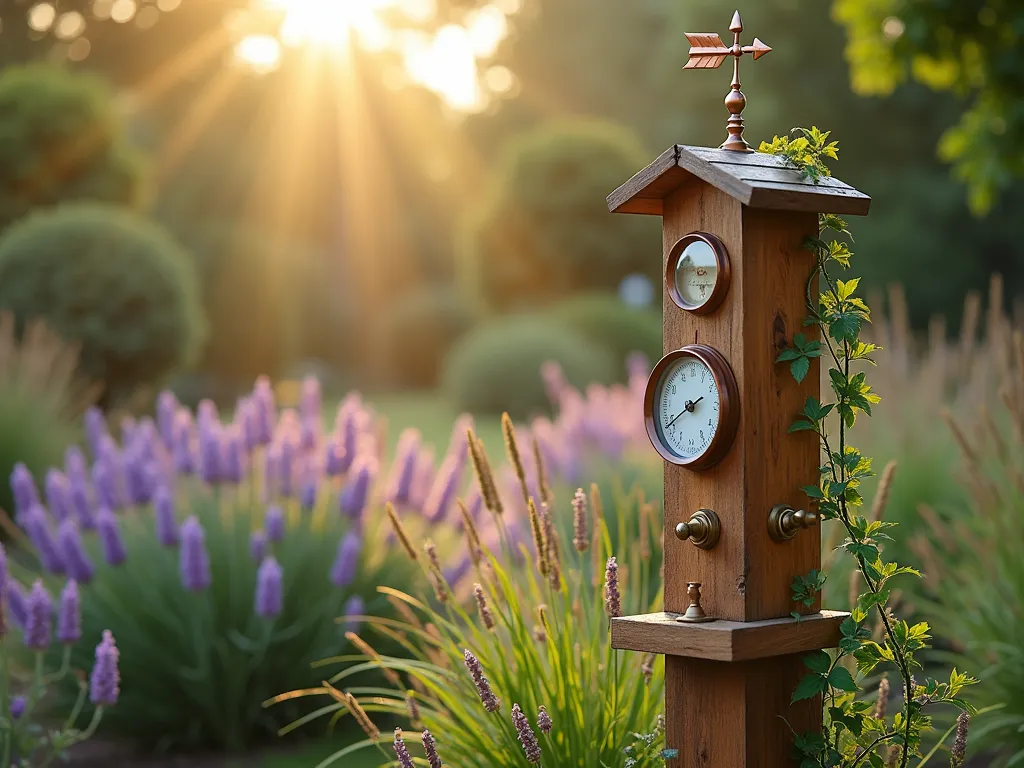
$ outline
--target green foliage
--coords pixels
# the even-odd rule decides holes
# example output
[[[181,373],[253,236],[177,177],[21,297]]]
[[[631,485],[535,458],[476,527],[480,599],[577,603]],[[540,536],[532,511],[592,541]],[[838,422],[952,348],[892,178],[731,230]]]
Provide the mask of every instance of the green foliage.
[[[0,315],[0,479],[0,509],[13,514],[13,500],[8,479],[16,463],[23,462],[35,477],[42,477],[47,468],[62,463],[65,449],[78,437],[77,420],[98,394],[97,388],[85,385],[76,375],[78,356],[76,347],[66,344],[39,322],[31,322],[20,340],[15,337],[13,317],[7,312]]]
[[[373,592],[378,584],[406,585],[412,578],[408,563],[391,546],[365,546],[355,582],[342,589],[331,585],[329,571],[348,524],[337,512],[336,501],[323,498],[313,512],[300,510],[296,501],[286,508],[287,532],[283,539],[268,546],[284,573],[283,610],[276,618],[264,619],[254,614],[254,589],[258,564],[250,555],[250,532],[262,526],[265,509],[252,485],[215,491],[183,477],[187,490],[179,502],[203,524],[211,563],[212,586],[203,592],[192,593],[182,587],[178,549],[161,546],[154,532],[154,515],[148,507],[130,511],[121,518],[121,528],[128,559],[116,567],[105,563],[99,541],[93,534],[84,540],[96,573],[92,582],[81,586],[84,636],[89,637],[103,628],[111,629],[121,649],[121,705],[104,717],[103,732],[151,751],[184,751],[210,748],[237,751],[271,737],[283,723],[305,713],[300,701],[268,713],[260,702],[282,690],[316,684],[321,680],[311,663],[350,647],[345,638],[345,605],[354,594],[365,598],[365,612],[387,617],[389,611],[385,600]],[[72,666],[88,668],[91,648],[75,649]],[[366,541],[375,541],[380,519],[367,522]],[[69,687],[64,692],[69,698],[75,692]]]
[[[1019,513],[1024,506],[1024,446],[1021,436],[1024,371],[1017,360],[1006,377],[1006,404],[977,420],[971,439],[956,422],[949,422],[962,451],[963,470],[970,499],[940,517],[919,536],[915,547],[923,556],[926,569],[937,584],[932,593],[918,604],[920,612],[949,639],[953,651],[942,654],[958,666],[981,663],[980,682],[971,698],[980,706],[997,709],[971,728],[972,744],[995,755],[994,765],[1001,767],[1020,764],[1024,757],[1024,623],[1019,610],[1024,600],[1024,569],[1019,550],[1024,531],[1024,517]]]
[[[33,650],[30,668],[20,669],[15,659],[23,654],[23,650],[12,644],[18,641],[17,635],[0,637],[0,715],[12,725],[0,732],[0,768],[30,768],[34,766],[48,766],[55,760],[67,761],[70,748],[91,738],[111,707],[107,706],[94,707],[85,729],[79,727],[90,687],[84,672],[94,664],[95,652],[93,646],[79,654],[86,662],[84,666],[72,669],[71,660],[78,646],[89,643],[63,644],[52,652],[60,657],[52,669],[48,668],[46,650]],[[72,684],[77,692],[66,714],[47,711],[48,699],[54,688]],[[100,642],[102,634],[88,637]]]
[[[407,388],[431,388],[437,385],[446,355],[455,342],[474,325],[475,314],[462,293],[452,286],[441,285],[422,288],[400,301],[384,319],[382,333],[382,342],[389,365],[390,383]]]
[[[652,363],[660,358],[662,353],[662,320],[659,312],[629,307],[612,294],[584,294],[571,298],[552,306],[548,313],[556,319],[558,327],[568,327],[586,337],[591,343],[602,346],[609,350],[615,364],[625,374],[625,361],[632,352],[642,352]]]
[[[967,184],[971,206],[980,213],[991,209],[997,195],[1024,175],[1024,119],[1017,105],[1024,96],[1024,57],[1020,54],[1019,29],[1024,20],[1024,8],[1020,4],[975,0],[967,2],[937,2],[933,0],[834,0],[832,12],[848,33],[847,57],[850,62],[853,87],[858,93],[888,95],[909,78],[949,97],[962,111],[958,122],[944,133],[937,147],[942,158],[954,164],[956,175]]]
[[[115,208],[91,204],[70,204],[52,210],[37,212],[14,225],[0,239],[0,307],[14,311],[19,323],[36,316],[44,319],[61,336],[81,343],[81,368],[87,376],[105,383],[105,395],[112,401],[126,396],[138,387],[154,384],[188,361],[202,341],[204,325],[194,273],[187,254],[157,225]]]
[[[371,720],[381,717],[409,719],[408,698],[418,704],[418,716],[411,718],[411,729],[427,728],[436,739],[438,752],[444,763],[470,768],[518,768],[529,765],[508,715],[518,703],[540,744],[542,766],[573,768],[580,765],[620,768],[662,765],[675,751],[665,749],[660,713],[664,694],[663,660],[632,653],[619,653],[611,649],[605,585],[587,571],[590,561],[604,563],[612,553],[609,523],[629,516],[626,509],[608,508],[600,518],[585,509],[588,528],[594,533],[591,551],[579,552],[564,538],[554,541],[545,533],[535,534],[536,545],[515,554],[504,544],[494,553],[482,547],[474,578],[483,590],[477,598],[454,594],[428,559],[420,557],[425,583],[433,583],[443,602],[386,589],[380,590],[406,605],[404,622],[371,620],[371,625],[386,638],[401,633],[408,658],[374,657],[327,678],[321,690],[281,695],[277,702],[298,694],[318,694],[328,701],[317,713],[335,720],[351,716],[355,709],[345,696],[355,697]],[[633,561],[643,549],[637,533],[660,548],[660,522],[651,520],[646,530],[634,530],[620,543],[617,585],[622,604],[611,609],[614,615],[655,611],[662,598],[644,563]],[[397,671],[412,689],[362,687],[351,682],[352,674],[382,666]],[[500,707],[488,713],[467,664],[467,651],[478,659],[490,692],[500,700]],[[387,737],[372,737],[337,752],[320,766],[332,764],[361,749],[378,748],[390,762]],[[539,729],[537,716],[543,706],[554,725],[549,735]],[[551,509],[560,520],[573,515],[567,499]],[[503,543],[510,539],[506,522],[499,517]],[[536,518],[535,530],[546,530],[541,518]],[[343,657],[326,663],[348,661]]]
[[[556,326],[549,318],[529,315],[517,315],[496,320],[476,328],[457,342],[446,359],[442,386],[448,398],[459,410],[475,413],[499,413],[506,410],[515,418],[524,418],[538,412],[550,412],[550,401],[539,372],[545,361],[558,361],[571,385],[582,387],[591,382],[608,382],[614,378],[616,368],[607,351],[574,331]]]
[[[816,266],[808,280],[808,318],[804,324],[818,328],[823,345],[814,350],[828,353],[828,374],[834,402],[824,404],[810,397],[791,431],[813,431],[818,435],[825,458],[818,480],[804,489],[823,521],[836,521],[847,535],[840,545],[854,560],[865,588],[842,627],[843,638],[836,653],[816,652],[803,660],[809,671],[794,691],[793,702],[823,696],[825,715],[822,731],[795,735],[796,749],[802,757],[801,768],[855,768],[868,760],[874,768],[890,765],[905,768],[912,757],[920,757],[921,735],[932,728],[925,708],[946,703],[967,712],[975,710],[960,697],[961,689],[977,681],[953,669],[947,681],[914,678],[914,669],[922,666],[917,656],[927,648],[930,628],[926,622],[911,624],[895,616],[889,603],[896,577],[921,574],[916,569],[883,559],[882,550],[896,524],[861,514],[861,483],[873,474],[871,460],[846,442],[859,414],[870,417],[872,408],[879,400],[866,381],[866,371],[855,369],[869,362],[874,346],[861,341],[862,326],[871,320],[867,304],[856,295],[859,280],[842,281],[835,277],[836,271],[849,268],[851,255],[848,244],[841,239],[829,240],[810,238],[806,246],[816,255]],[[851,671],[851,658],[861,680],[881,666],[894,667],[906,691],[900,711],[890,720],[875,716],[873,703],[856,697],[862,687]],[[801,130],[807,144],[796,148],[782,138],[761,149],[784,156],[814,178],[824,174],[822,156],[834,156],[835,144],[826,144],[828,133]],[[819,572],[793,580],[793,600],[807,606],[825,582]],[[779,362],[789,362],[794,378],[803,378],[807,370],[792,370],[793,362],[806,357],[806,339],[779,354]],[[821,216],[821,232],[831,230],[839,238],[850,237],[845,222],[834,216]],[[875,615],[880,637],[875,641],[866,622]],[[810,290],[820,282],[824,289],[816,296]]]
[[[140,202],[140,160],[127,142],[115,110],[112,94],[102,80],[48,65],[8,66],[0,76],[0,231],[32,210],[68,201],[93,200],[131,206]]]
[[[576,292],[591,290],[615,290],[623,278],[635,272],[657,276],[660,264],[649,255],[659,249],[656,223],[641,217],[608,216],[605,196],[647,164],[650,159],[635,137],[623,128],[596,121],[553,122],[526,134],[510,144],[499,160],[489,191],[476,210],[467,234],[462,267],[471,290],[491,308],[503,310],[543,305]]]

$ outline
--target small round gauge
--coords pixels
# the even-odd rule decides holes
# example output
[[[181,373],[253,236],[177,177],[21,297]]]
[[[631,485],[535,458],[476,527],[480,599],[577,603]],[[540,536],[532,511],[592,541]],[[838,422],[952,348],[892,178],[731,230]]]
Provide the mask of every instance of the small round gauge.
[[[655,367],[650,376],[645,396],[645,418],[648,434],[654,447],[666,461],[695,470],[710,468],[721,461],[731,448],[739,423],[739,404],[738,389],[732,369],[720,352],[706,345],[690,345],[666,355]]]
[[[667,261],[666,282],[669,293],[675,303],[683,309],[698,314],[710,313],[720,305],[728,291],[731,275],[731,268],[727,249],[720,239],[708,233],[692,233],[680,239],[671,250]]]

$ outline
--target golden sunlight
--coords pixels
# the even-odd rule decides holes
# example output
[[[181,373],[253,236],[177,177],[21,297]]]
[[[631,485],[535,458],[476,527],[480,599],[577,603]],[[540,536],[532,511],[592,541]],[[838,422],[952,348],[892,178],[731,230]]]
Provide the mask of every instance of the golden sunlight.
[[[519,10],[519,0],[498,0],[466,15],[461,23],[448,23],[429,32],[427,28],[437,15],[436,0],[251,0],[250,18],[264,22],[236,39],[235,58],[256,72],[267,73],[279,67],[283,53],[280,46],[332,53],[344,53],[352,44],[367,52],[395,55],[402,64],[406,80],[436,93],[452,110],[465,113],[484,110],[494,96],[507,95],[511,87],[506,78],[493,78],[484,63],[494,55],[509,31],[508,17]],[[268,36],[266,23],[274,24],[273,34]],[[335,57],[341,67],[346,57]]]

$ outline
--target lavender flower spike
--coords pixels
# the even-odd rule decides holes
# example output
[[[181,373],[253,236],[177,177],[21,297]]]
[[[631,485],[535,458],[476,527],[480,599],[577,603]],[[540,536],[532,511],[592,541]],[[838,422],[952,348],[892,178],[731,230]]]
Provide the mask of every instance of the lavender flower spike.
[[[184,587],[188,590],[194,592],[200,592],[209,587],[212,582],[212,578],[209,555],[205,544],[205,533],[197,518],[193,516],[185,521],[181,528],[181,542],[179,564],[181,580]]]
[[[286,523],[283,509],[277,505],[272,505],[267,508],[264,522],[264,528],[268,541],[279,542],[284,539],[286,530]]]
[[[517,702],[512,709],[512,720],[517,732],[518,739],[522,745],[526,759],[529,763],[539,764],[541,759],[541,749],[536,737],[526,717]]]
[[[394,734],[394,750],[397,758],[398,764],[401,768],[416,768],[409,751],[402,739],[402,732],[400,728],[396,728]]]
[[[261,618],[272,618],[280,614],[283,608],[283,570],[274,557],[267,557],[261,564],[257,573],[257,581],[255,595],[255,611]]]
[[[607,562],[606,569],[605,592],[605,600],[606,612],[609,617],[615,618],[621,616],[621,598],[618,583],[618,569],[617,562],[615,557],[611,557]]]
[[[354,581],[357,574],[360,562],[360,555],[362,548],[362,541],[360,536],[354,532],[350,532],[340,540],[336,557],[330,572],[330,580],[335,586],[340,588],[348,586]]]
[[[951,748],[951,767],[958,768],[963,765],[966,756],[968,733],[970,717],[966,712],[961,712],[958,717],[955,741]]]
[[[255,530],[250,535],[250,540],[249,544],[250,552],[250,557],[256,562],[263,562],[267,548],[267,537],[263,530]]]
[[[117,516],[109,508],[101,508],[97,513],[96,517],[98,531],[104,554],[105,561],[112,566],[120,565],[128,558],[121,535]]]
[[[500,709],[501,705],[500,699],[494,694],[489,682],[484,674],[481,664],[475,655],[470,650],[464,649],[464,662],[472,678],[477,691],[486,711],[493,713]]]
[[[69,577],[81,583],[87,583],[92,580],[94,573],[94,568],[86,553],[78,528],[73,519],[68,518],[60,525],[58,533],[58,540],[66,571]]]
[[[10,703],[11,715],[14,720],[18,720],[24,713],[27,702],[25,697],[20,695],[12,698]]]
[[[553,724],[549,714],[545,706],[540,706],[537,717],[538,728],[545,734],[549,734],[553,728]]]
[[[31,474],[25,464],[18,462],[14,467],[10,476],[10,485],[14,501],[15,511],[17,515],[23,514],[33,507],[39,504],[39,494]]]
[[[97,646],[95,653],[95,661],[90,678],[90,699],[93,704],[99,707],[112,706],[117,702],[119,691],[119,672],[118,667],[119,653],[112,634],[109,630],[104,630],[102,642]]]
[[[36,580],[26,602],[27,613],[24,628],[24,642],[27,647],[36,650],[46,650],[50,645],[52,638],[52,623],[53,605],[50,597],[41,580]]]
[[[345,619],[343,626],[344,631],[358,633],[360,627],[361,621],[358,617],[365,615],[365,603],[363,599],[360,595],[354,595],[348,599],[343,607],[342,615]]]
[[[158,540],[162,546],[169,547],[177,546],[179,539],[179,532],[175,513],[173,496],[170,490],[164,485],[159,485],[154,493],[153,501],[156,533]]]
[[[57,640],[64,645],[72,645],[78,642],[82,637],[81,620],[81,610],[79,592],[76,581],[72,579],[67,582],[61,594],[57,622]]]
[[[18,625],[24,627],[26,623],[28,615],[28,610],[27,597],[22,586],[15,580],[9,578],[6,588],[6,594],[7,604],[5,607],[9,609],[10,615]]]
[[[424,730],[422,734],[422,744],[427,761],[430,768],[443,768],[442,762],[438,754],[436,742],[429,730]]]
[[[437,523],[446,517],[450,509],[462,479],[464,466],[455,455],[450,455],[444,460],[432,485],[423,506],[423,514],[429,522]]]
[[[61,470],[51,468],[46,475],[44,486],[47,504],[53,516],[58,523],[62,521],[72,513],[70,482]]]
[[[342,490],[339,499],[339,508],[341,513],[350,520],[357,521],[361,520],[365,511],[371,488],[375,478],[376,461],[371,457],[365,457],[357,462],[353,469],[353,474]]]
[[[52,573],[59,574],[64,573],[64,563],[45,510],[42,506],[36,504],[28,509],[22,516],[22,524],[32,543],[38,552],[41,563],[44,569]]]

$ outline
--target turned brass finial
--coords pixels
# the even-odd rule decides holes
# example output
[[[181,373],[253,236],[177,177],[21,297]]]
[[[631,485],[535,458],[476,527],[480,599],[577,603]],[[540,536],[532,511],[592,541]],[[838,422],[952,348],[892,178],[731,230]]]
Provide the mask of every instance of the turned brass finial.
[[[675,529],[675,535],[681,540],[688,540],[701,549],[710,550],[718,543],[721,533],[721,525],[720,520],[714,511],[707,509],[701,509],[696,512],[688,522],[678,524]]]
[[[744,124],[742,113],[746,105],[746,99],[740,88],[740,60],[744,54],[751,54],[755,61],[772,50],[756,37],[751,46],[742,46],[740,40],[743,26],[740,14],[736,11],[729,28],[734,34],[734,44],[726,47],[719,34],[709,33],[687,33],[686,36],[690,43],[689,60],[683,69],[696,69],[719,68],[729,55],[734,57],[734,72],[730,92],[724,101],[730,114],[727,124],[729,136],[720,149],[743,152],[753,151],[743,138]]]
[[[813,511],[795,510],[788,505],[782,504],[776,506],[771,510],[769,518],[769,533],[775,541],[782,542],[793,538],[801,530],[817,525],[818,517]]]
[[[683,615],[676,618],[676,622],[687,623],[703,623],[715,621],[715,619],[706,615],[701,605],[701,583],[693,582],[689,582],[687,593],[690,603],[686,611]]]

